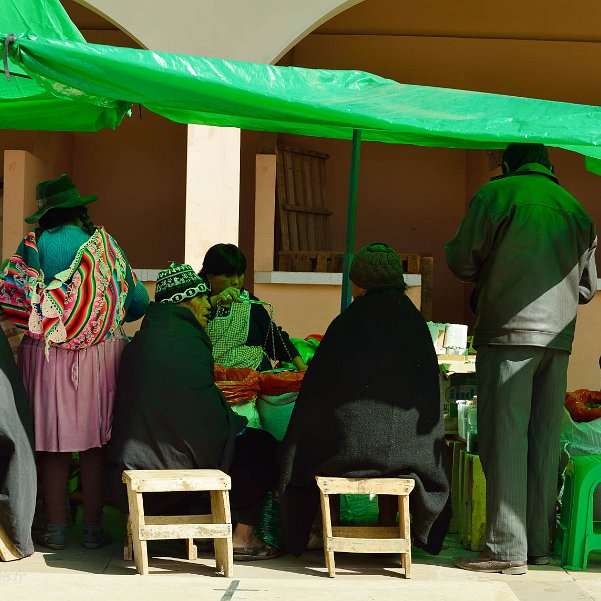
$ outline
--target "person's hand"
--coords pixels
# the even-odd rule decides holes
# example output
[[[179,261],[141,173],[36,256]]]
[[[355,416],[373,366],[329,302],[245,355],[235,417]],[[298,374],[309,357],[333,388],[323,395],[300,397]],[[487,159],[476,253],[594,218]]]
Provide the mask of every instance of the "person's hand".
[[[211,304],[215,306],[219,304],[226,306],[230,306],[232,302],[242,302],[240,298],[241,293],[239,289],[234,287],[228,287],[221,292],[217,295],[211,297]]]

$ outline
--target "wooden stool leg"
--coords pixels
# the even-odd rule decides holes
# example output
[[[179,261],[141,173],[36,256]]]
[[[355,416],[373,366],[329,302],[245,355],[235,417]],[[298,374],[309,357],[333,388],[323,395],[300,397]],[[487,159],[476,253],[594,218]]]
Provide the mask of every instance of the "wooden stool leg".
[[[214,539],[215,554],[216,566],[218,571],[223,571],[224,576],[228,578],[233,577],[233,552],[232,535],[226,538],[218,538]],[[211,501],[211,509],[214,523],[231,524],[231,517],[228,491],[224,490],[210,491]]]
[[[147,545],[146,540],[140,540],[141,529],[145,524],[144,510],[142,494],[134,491],[128,486],[127,493],[128,493],[129,513],[132,526],[132,538],[134,557],[136,568],[140,575],[148,575],[148,564]]]
[[[324,553],[326,566],[328,570],[328,574],[331,578],[335,578],[335,565],[334,552],[329,550],[329,540],[332,536],[332,529],[330,507],[329,495],[320,491],[320,496],[323,530],[323,539]]]
[[[131,521],[129,515],[128,515],[126,527],[126,538],[123,550],[123,559],[126,561],[131,561],[133,558],[132,535],[132,526]]]
[[[402,495],[398,497],[399,509],[399,521],[400,537],[406,540],[408,544],[406,552],[401,554],[401,564],[404,569],[405,578],[411,578],[411,567],[412,563],[411,558],[411,545],[410,524],[409,501],[409,495]]]
[[[191,539],[187,539],[187,551],[188,559],[191,560],[196,560],[198,557],[197,551],[197,547],[194,543],[194,540],[190,538]]]

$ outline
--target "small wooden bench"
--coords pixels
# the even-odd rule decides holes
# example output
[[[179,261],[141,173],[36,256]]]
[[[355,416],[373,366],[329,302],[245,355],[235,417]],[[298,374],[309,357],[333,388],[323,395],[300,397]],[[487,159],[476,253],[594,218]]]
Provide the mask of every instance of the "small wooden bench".
[[[411,578],[411,550],[409,496],[415,485],[413,479],[391,478],[340,478],[316,476],[317,484],[320,490],[325,560],[329,576],[335,578],[335,567],[334,552],[369,553],[400,553],[405,578]],[[395,527],[380,527],[376,526],[358,527],[332,526],[331,520],[329,494],[381,494],[398,496],[399,514],[399,524]]]
[[[207,538],[214,539],[215,555],[217,570],[222,571],[225,577],[231,577],[233,572],[232,526],[228,492],[231,488],[231,477],[218,470],[129,470],[123,472],[122,479],[127,488],[129,511],[127,544],[124,553],[124,559],[132,560],[132,550],[137,572],[142,575],[148,574],[147,541],[161,539],[188,539],[188,558],[192,560],[197,559],[197,549],[193,542],[193,538]],[[211,514],[199,515],[149,516],[144,514],[143,493],[170,492],[181,492],[184,491],[210,491]]]

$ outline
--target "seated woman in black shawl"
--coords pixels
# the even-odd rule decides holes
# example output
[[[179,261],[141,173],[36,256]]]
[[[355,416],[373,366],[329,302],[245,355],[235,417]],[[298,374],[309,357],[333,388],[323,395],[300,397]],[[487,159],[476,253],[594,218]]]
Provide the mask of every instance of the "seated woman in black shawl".
[[[248,419],[234,413],[215,384],[213,375],[214,365],[210,342],[205,331],[210,311],[207,284],[187,265],[173,266],[159,273],[154,302],[150,304],[140,330],[124,350],[121,363],[109,456],[112,467],[113,500],[126,512],[125,486],[120,482],[123,469],[220,469],[230,474],[232,481],[230,496],[233,518],[238,522],[233,535],[234,560],[266,559],[276,556],[276,551],[255,537],[254,530],[259,521],[265,496],[277,482],[278,472],[275,457],[277,442],[271,435],[263,431],[245,427]],[[174,501],[174,494],[154,493],[147,503],[149,514],[169,512],[168,505]]]
[[[318,492],[315,475],[339,477],[407,477],[415,480],[415,487],[410,496],[413,543],[435,554],[440,551],[450,518],[449,485],[444,466],[444,428],[441,409],[437,360],[427,325],[420,313],[406,296],[402,265],[396,252],[386,244],[374,243],[360,250],[351,266],[350,277],[354,285],[352,304],[330,324],[305,376],[280,453],[280,498],[285,542],[289,551],[297,555],[304,551],[318,506]],[[396,499],[381,496],[379,523],[384,526],[394,522]]]

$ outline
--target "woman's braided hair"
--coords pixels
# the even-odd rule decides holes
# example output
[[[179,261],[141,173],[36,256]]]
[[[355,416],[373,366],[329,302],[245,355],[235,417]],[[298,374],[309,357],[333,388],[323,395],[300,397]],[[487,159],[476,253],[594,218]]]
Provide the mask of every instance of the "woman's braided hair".
[[[89,215],[86,207],[82,207],[82,212],[80,216],[80,219],[84,228],[90,235],[94,234],[96,230],[96,226],[92,221]]]

